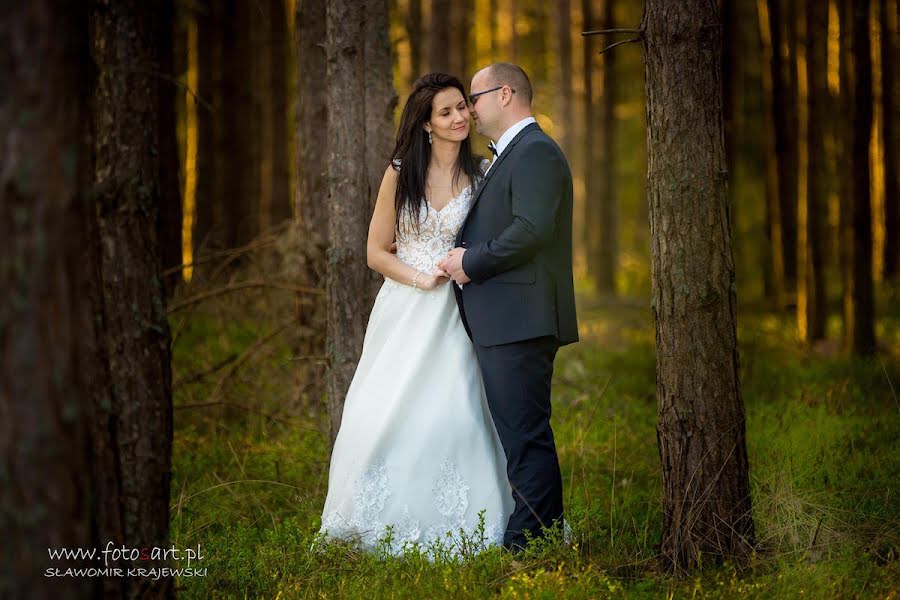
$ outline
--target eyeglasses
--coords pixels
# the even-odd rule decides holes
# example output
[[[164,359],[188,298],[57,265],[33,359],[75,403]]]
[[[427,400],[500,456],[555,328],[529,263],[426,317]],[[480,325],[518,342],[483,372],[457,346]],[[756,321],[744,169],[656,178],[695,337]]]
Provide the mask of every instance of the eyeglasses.
[[[479,97],[485,94],[502,89],[505,85],[501,85],[496,87],[480,92],[468,95],[468,98],[471,106],[474,106],[476,104]],[[515,89],[510,88],[513,93],[517,93]]]

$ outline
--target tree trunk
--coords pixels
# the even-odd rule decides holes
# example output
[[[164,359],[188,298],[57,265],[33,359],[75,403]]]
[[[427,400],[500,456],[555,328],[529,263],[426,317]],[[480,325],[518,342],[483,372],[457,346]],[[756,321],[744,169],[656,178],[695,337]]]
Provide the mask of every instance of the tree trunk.
[[[124,540],[127,546],[168,547],[169,489],[171,473],[172,409],[170,337],[160,276],[160,260],[155,226],[160,203],[159,111],[158,80],[149,66],[155,64],[160,14],[155,3],[132,0],[94,3],[92,19],[93,51],[98,77],[93,99],[95,197],[101,240],[101,273],[113,395],[112,406],[116,421],[115,440],[123,505]],[[129,597],[173,597],[172,578],[128,580]],[[166,567],[168,561],[148,561],[141,566]]]
[[[779,164],[780,138],[778,132],[779,127],[777,119],[779,97],[776,90],[781,91],[780,64],[780,54],[777,50],[780,45],[780,28],[772,25],[771,10],[777,10],[777,4],[771,0],[757,0],[762,63],[760,71],[765,120],[767,150],[765,154],[766,166],[766,214],[765,243],[762,254],[764,265],[763,271],[765,291],[771,307],[778,311],[784,306],[785,269],[781,201],[780,168]]]
[[[600,167],[598,222],[594,225],[600,228],[597,250],[595,275],[598,291],[612,295],[616,295],[616,267],[618,256],[618,208],[615,193],[616,185],[615,168],[616,122],[615,118],[616,82],[615,49],[603,54],[602,68],[603,78],[601,154]],[[604,9],[603,28],[614,29],[614,0],[604,0]]]
[[[869,147],[871,135],[873,94],[868,23],[870,4],[869,0],[843,0],[841,20],[841,91],[844,116],[843,165],[848,175],[841,204],[841,245],[843,273],[844,346],[846,350],[858,354],[872,354],[875,350],[874,317],[874,287],[872,273],[872,225],[871,221]]]
[[[447,22],[452,13],[455,2],[448,0],[432,0],[431,5],[431,12],[429,38],[429,71],[450,73],[452,67],[451,62],[452,58],[451,47],[451,28]]]
[[[177,133],[176,104],[180,96],[177,84],[180,69],[176,69],[175,50],[175,32],[178,21],[174,0],[160,0],[158,5],[160,11],[159,62],[160,76],[158,80],[159,100],[160,201],[157,229],[162,270],[170,269],[182,264],[182,224],[183,218],[180,173],[180,160]],[[162,280],[166,296],[170,298],[181,275],[180,271]]]
[[[592,36],[583,39],[583,81],[584,91],[583,118],[584,122],[582,143],[584,188],[584,220],[583,239],[588,273],[596,278],[597,267],[596,263],[599,252],[600,218],[600,209],[597,191],[597,177],[594,170],[597,166],[595,139],[595,127],[600,125],[595,104],[593,75],[594,71],[594,57],[597,50],[592,42],[596,37]],[[581,0],[583,31],[594,30],[593,0]]]
[[[258,92],[254,87],[255,75],[254,60],[260,50],[254,42],[254,33],[258,28],[259,14],[254,4],[245,0],[227,0],[223,23],[223,49],[222,106],[218,113],[221,117],[215,124],[222,134],[221,157],[224,191],[218,201],[222,203],[224,246],[229,249],[248,244],[259,232],[259,212],[261,144],[256,120],[261,113]]]
[[[367,267],[365,245],[370,214],[371,190],[375,190],[387,164],[393,108],[396,101],[390,77],[390,52],[387,28],[387,3],[383,0],[367,0],[364,4],[348,0],[335,0],[326,6],[326,32],[328,129],[331,146],[328,155],[328,205],[330,213],[327,282],[330,434],[333,442],[340,423],[344,399],[358,361],[370,309],[372,280]],[[358,160],[360,147],[366,149],[366,163]],[[365,96],[368,102],[362,103],[357,100]]]
[[[91,598],[99,596],[103,588],[98,578],[45,578],[44,569],[88,566],[82,561],[48,561],[47,548],[92,547],[100,541],[93,520],[95,490],[90,433],[92,398],[89,377],[101,366],[94,351],[93,307],[85,291],[99,287],[92,270],[81,261],[91,252],[90,213],[85,187],[83,125],[89,117],[80,86],[89,78],[86,9],[79,3],[32,0],[6,3],[0,25],[0,50],[6,67],[0,71],[0,131],[4,150],[0,155],[0,272],[0,449],[4,481],[0,488],[0,529],[4,536],[4,596],[12,598]]]
[[[305,264],[301,284],[319,288],[326,286],[324,261],[319,265],[319,258],[324,256],[328,245],[330,216],[329,212],[327,179],[329,136],[320,134],[328,119],[325,38],[326,40],[325,2],[298,2],[295,17],[298,92],[296,110],[295,142],[299,176],[298,195],[295,199],[295,212],[309,241],[312,259]],[[326,301],[320,296],[301,294],[297,298],[300,329],[309,332],[302,337],[296,352],[300,357],[320,357],[325,355],[326,343]],[[309,397],[318,401],[326,394],[326,373],[320,360],[309,358],[299,363],[301,371],[298,375],[304,383]]]
[[[192,254],[194,261],[208,249],[217,249],[221,247],[222,206],[224,191],[225,150],[223,146],[222,115],[223,111],[222,80],[224,73],[224,38],[222,31],[225,14],[224,0],[211,0],[195,12],[197,23],[197,73],[198,87],[195,101],[197,136],[197,148],[195,166],[196,187],[192,239]],[[198,269],[194,267],[193,272],[196,277]]]
[[[735,256],[736,267],[739,273],[743,264],[741,252],[741,240],[738,235],[738,205],[735,200],[737,152],[737,131],[736,120],[738,116],[735,107],[736,89],[740,80],[741,22],[739,15],[740,8],[736,0],[718,0],[723,27],[722,70],[723,117],[726,163],[730,181],[728,202],[731,219],[731,231]]]
[[[900,173],[896,167],[900,162],[897,151],[896,116],[898,112],[895,79],[895,62],[898,43],[898,29],[897,4],[896,0],[879,0],[882,31],[881,39],[882,95],[881,99],[882,129],[881,139],[884,140],[885,212],[884,280],[900,281],[900,194]]]
[[[798,156],[798,101],[797,94],[798,78],[796,54],[798,21],[795,0],[781,0],[778,23],[783,29],[781,36],[783,41],[781,45],[783,52],[781,59],[782,95],[775,99],[776,113],[782,145],[782,153],[778,157],[780,169],[780,193],[785,283],[788,305],[794,304],[797,274],[797,234],[798,178],[799,169]]]
[[[720,64],[721,35],[715,3],[698,0],[674,3],[663,0],[646,0],[644,17],[646,80],[648,107],[648,191],[651,233],[652,303],[656,328],[658,435],[664,487],[664,520],[660,551],[668,565],[676,570],[696,567],[702,553],[716,560],[747,557],[754,543],[744,411],[739,382],[734,270],[730,235],[721,105]]]
[[[270,101],[273,105],[274,118],[273,147],[272,151],[273,169],[272,195],[270,211],[270,222],[274,225],[278,225],[293,217],[290,194],[290,169],[288,125],[289,121],[289,108],[288,63],[290,38],[287,23],[287,9],[284,0],[270,0],[272,17],[270,54],[273,67],[272,73]]]
[[[825,219],[827,212],[827,174],[824,137],[824,131],[827,121],[827,64],[828,4],[813,1],[805,7],[805,45],[806,85],[800,87],[800,100],[804,109],[801,113],[800,128],[801,133],[800,162],[804,170],[798,208],[798,261],[797,300],[798,328],[802,340],[811,343],[824,338],[827,306],[824,265]]]
[[[572,151],[574,138],[572,108],[572,40],[571,9],[570,0],[560,0],[556,10],[551,14],[555,27],[554,36],[556,43],[555,50],[556,66],[555,71],[557,75],[555,101],[555,108],[560,126],[555,137],[566,154],[571,155]]]
[[[422,70],[423,32],[422,27],[423,23],[422,12],[422,0],[409,0],[409,6],[406,23],[406,27],[409,39],[410,46],[411,72],[408,85],[411,88],[414,82],[421,76],[425,74]]]

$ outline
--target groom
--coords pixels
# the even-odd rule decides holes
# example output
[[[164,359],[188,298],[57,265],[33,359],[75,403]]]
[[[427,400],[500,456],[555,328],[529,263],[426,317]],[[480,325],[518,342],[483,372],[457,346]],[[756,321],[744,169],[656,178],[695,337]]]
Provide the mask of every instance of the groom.
[[[578,341],[572,270],[572,177],[565,158],[557,144],[539,128],[531,112],[532,90],[528,76],[519,66],[497,62],[474,74],[469,99],[478,132],[497,141],[489,146],[495,157],[477,191],[470,211],[457,236],[456,246],[439,265],[458,285],[454,287],[462,319],[474,343],[492,416],[507,458],[507,471],[516,505],[504,536],[504,546],[510,550],[525,547],[527,530],[537,537],[557,520],[562,526],[563,511],[561,474],[550,422],[553,361],[560,346]]]

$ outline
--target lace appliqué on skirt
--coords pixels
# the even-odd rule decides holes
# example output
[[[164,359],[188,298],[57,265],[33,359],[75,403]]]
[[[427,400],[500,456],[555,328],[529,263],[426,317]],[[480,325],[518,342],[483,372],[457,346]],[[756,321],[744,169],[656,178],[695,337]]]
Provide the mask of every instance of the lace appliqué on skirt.
[[[403,514],[398,523],[384,523],[381,514],[387,500],[392,493],[387,469],[383,462],[376,463],[354,482],[352,517],[348,520],[337,511],[331,511],[323,517],[320,531],[326,532],[328,538],[338,538],[356,542],[367,549],[374,549],[389,539],[388,548],[393,555],[401,554],[409,545],[422,544],[427,547],[437,542],[449,555],[458,556],[465,542],[484,547],[502,544],[505,527],[498,514],[490,523],[485,522],[483,534],[466,524],[466,515],[469,505],[469,486],[465,482],[452,461],[445,459],[442,464],[441,471],[431,490],[432,502],[436,510],[443,518],[442,522],[431,526],[423,535],[419,521],[410,514],[409,506],[405,504]]]

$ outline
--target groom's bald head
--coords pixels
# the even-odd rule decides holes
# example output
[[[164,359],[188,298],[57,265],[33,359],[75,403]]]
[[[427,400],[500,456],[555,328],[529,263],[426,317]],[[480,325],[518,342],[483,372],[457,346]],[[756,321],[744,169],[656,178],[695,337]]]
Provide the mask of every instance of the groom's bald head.
[[[533,96],[533,91],[529,78],[523,69],[517,65],[505,62],[500,62],[489,65],[482,70],[487,77],[492,86],[506,85],[516,91],[515,96],[526,106],[530,107]]]

